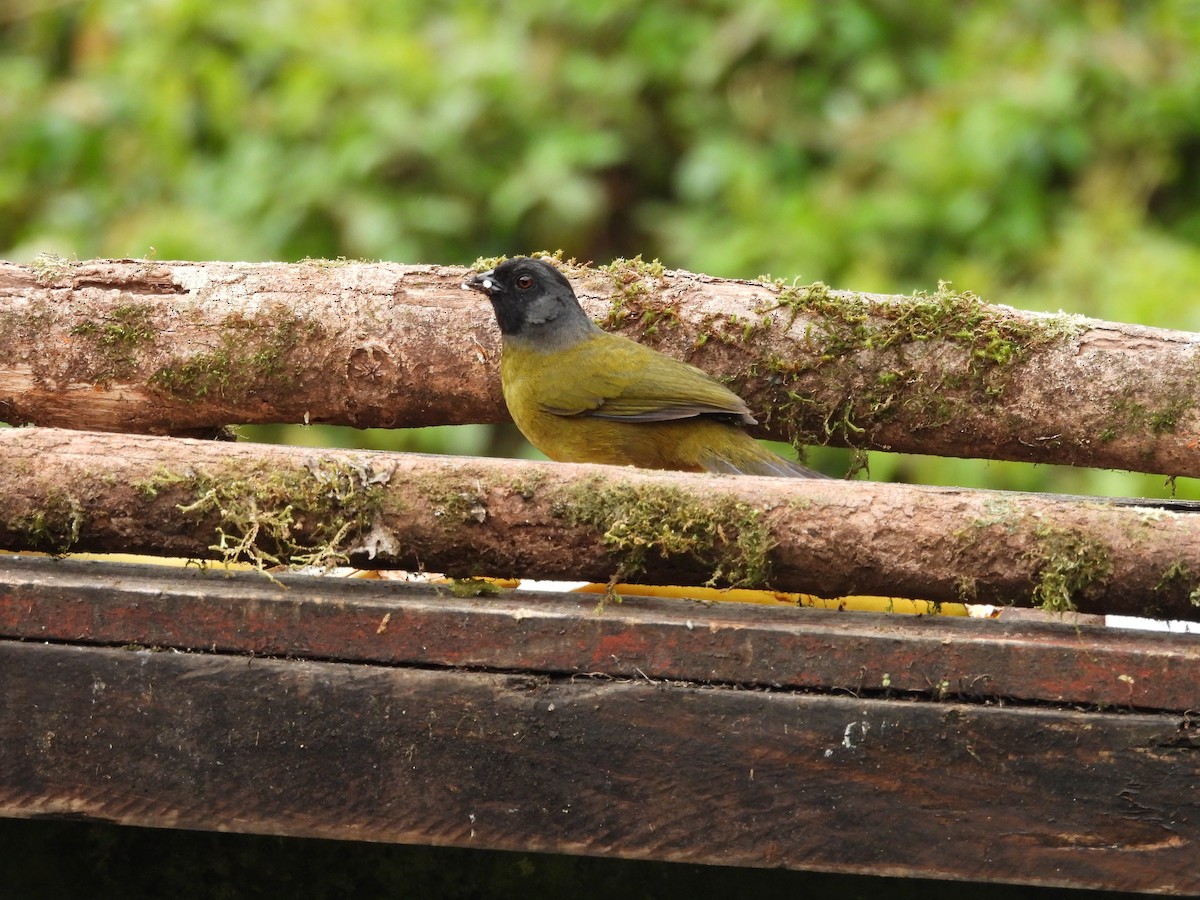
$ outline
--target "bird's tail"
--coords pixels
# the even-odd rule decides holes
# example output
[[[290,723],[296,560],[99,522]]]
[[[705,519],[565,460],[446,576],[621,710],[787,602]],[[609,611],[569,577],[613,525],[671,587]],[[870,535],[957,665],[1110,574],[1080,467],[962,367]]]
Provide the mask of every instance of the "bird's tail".
[[[720,453],[715,452],[705,457],[701,462],[705,471],[721,474],[737,474],[772,477],[807,478],[830,478],[828,476],[777,455],[746,434],[745,444],[739,441],[736,447]]]

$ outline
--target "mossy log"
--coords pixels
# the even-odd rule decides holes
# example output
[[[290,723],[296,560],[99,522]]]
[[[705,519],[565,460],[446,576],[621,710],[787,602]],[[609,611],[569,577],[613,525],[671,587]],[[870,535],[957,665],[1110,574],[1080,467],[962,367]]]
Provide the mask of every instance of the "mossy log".
[[[16,550],[129,552],[214,559],[248,559],[261,564],[331,564],[346,560],[381,567],[423,568],[460,577],[483,575],[766,587],[831,596],[869,594],[946,601],[975,601],[1172,618],[1200,618],[1200,515],[1185,504],[1084,500],[1054,496],[855,482],[656,473],[632,469],[358,451],[334,451],[31,428],[0,430],[0,548]]]
[[[941,455],[1120,468],[1173,475],[1200,476],[1200,335],[1009,309],[946,289],[905,298],[769,283],[722,280],[633,261],[598,268],[564,265],[587,309],[603,323],[720,376],[744,396],[762,423],[758,433],[801,445],[818,443]],[[235,423],[306,422],[391,427],[504,421],[506,416],[497,380],[498,338],[487,303],[460,289],[464,268],[322,261],[282,264],[43,260],[34,267],[0,263],[0,421],[107,431],[186,434]]]

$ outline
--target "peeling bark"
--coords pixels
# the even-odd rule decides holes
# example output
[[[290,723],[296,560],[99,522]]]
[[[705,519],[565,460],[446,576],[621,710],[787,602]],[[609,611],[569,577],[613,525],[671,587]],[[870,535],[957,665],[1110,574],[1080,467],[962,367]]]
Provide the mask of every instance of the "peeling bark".
[[[948,601],[966,600],[1191,619],[1200,618],[1192,599],[1200,594],[1200,514],[1153,504],[1131,505],[1051,496],[855,482],[705,476],[602,467],[385,453],[304,449],[46,429],[0,430],[0,547],[12,550],[129,552],[208,558],[240,556],[266,562],[332,562],[345,557],[383,567],[426,568],[459,576],[481,575],[604,580],[616,575],[649,583],[738,583],[833,596],[858,593]]]
[[[927,297],[893,297],[717,279],[630,262],[607,270],[567,267],[585,308],[611,326],[727,379],[763,421],[759,434],[789,440],[921,453],[1119,468],[1200,477],[1200,335],[1017,311],[944,290]],[[390,427],[503,421],[506,417],[497,379],[498,339],[488,304],[458,289],[466,271],[456,267],[314,262],[291,264],[192,263],[121,260],[22,266],[0,263],[0,421],[110,431],[188,433],[232,423],[311,422]]]

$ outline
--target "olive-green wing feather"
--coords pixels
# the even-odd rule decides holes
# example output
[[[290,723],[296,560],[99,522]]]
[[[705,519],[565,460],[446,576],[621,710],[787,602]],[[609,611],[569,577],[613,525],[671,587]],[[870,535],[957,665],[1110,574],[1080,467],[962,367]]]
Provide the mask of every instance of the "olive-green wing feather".
[[[754,422],[746,405],[740,398],[701,370],[617,335],[602,333],[564,352],[556,365],[558,377],[548,378],[539,391],[540,406],[544,411],[563,416],[590,416],[632,422],[664,421],[706,415],[733,416],[748,424]]]

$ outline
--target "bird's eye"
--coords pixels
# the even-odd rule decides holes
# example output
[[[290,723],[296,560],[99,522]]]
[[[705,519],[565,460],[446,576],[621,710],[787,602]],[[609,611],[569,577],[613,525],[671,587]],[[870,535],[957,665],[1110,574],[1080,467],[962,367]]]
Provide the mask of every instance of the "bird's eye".
[[[515,284],[518,289],[523,290],[528,290],[533,287],[535,280],[533,276],[529,274],[522,274],[515,279]]]

